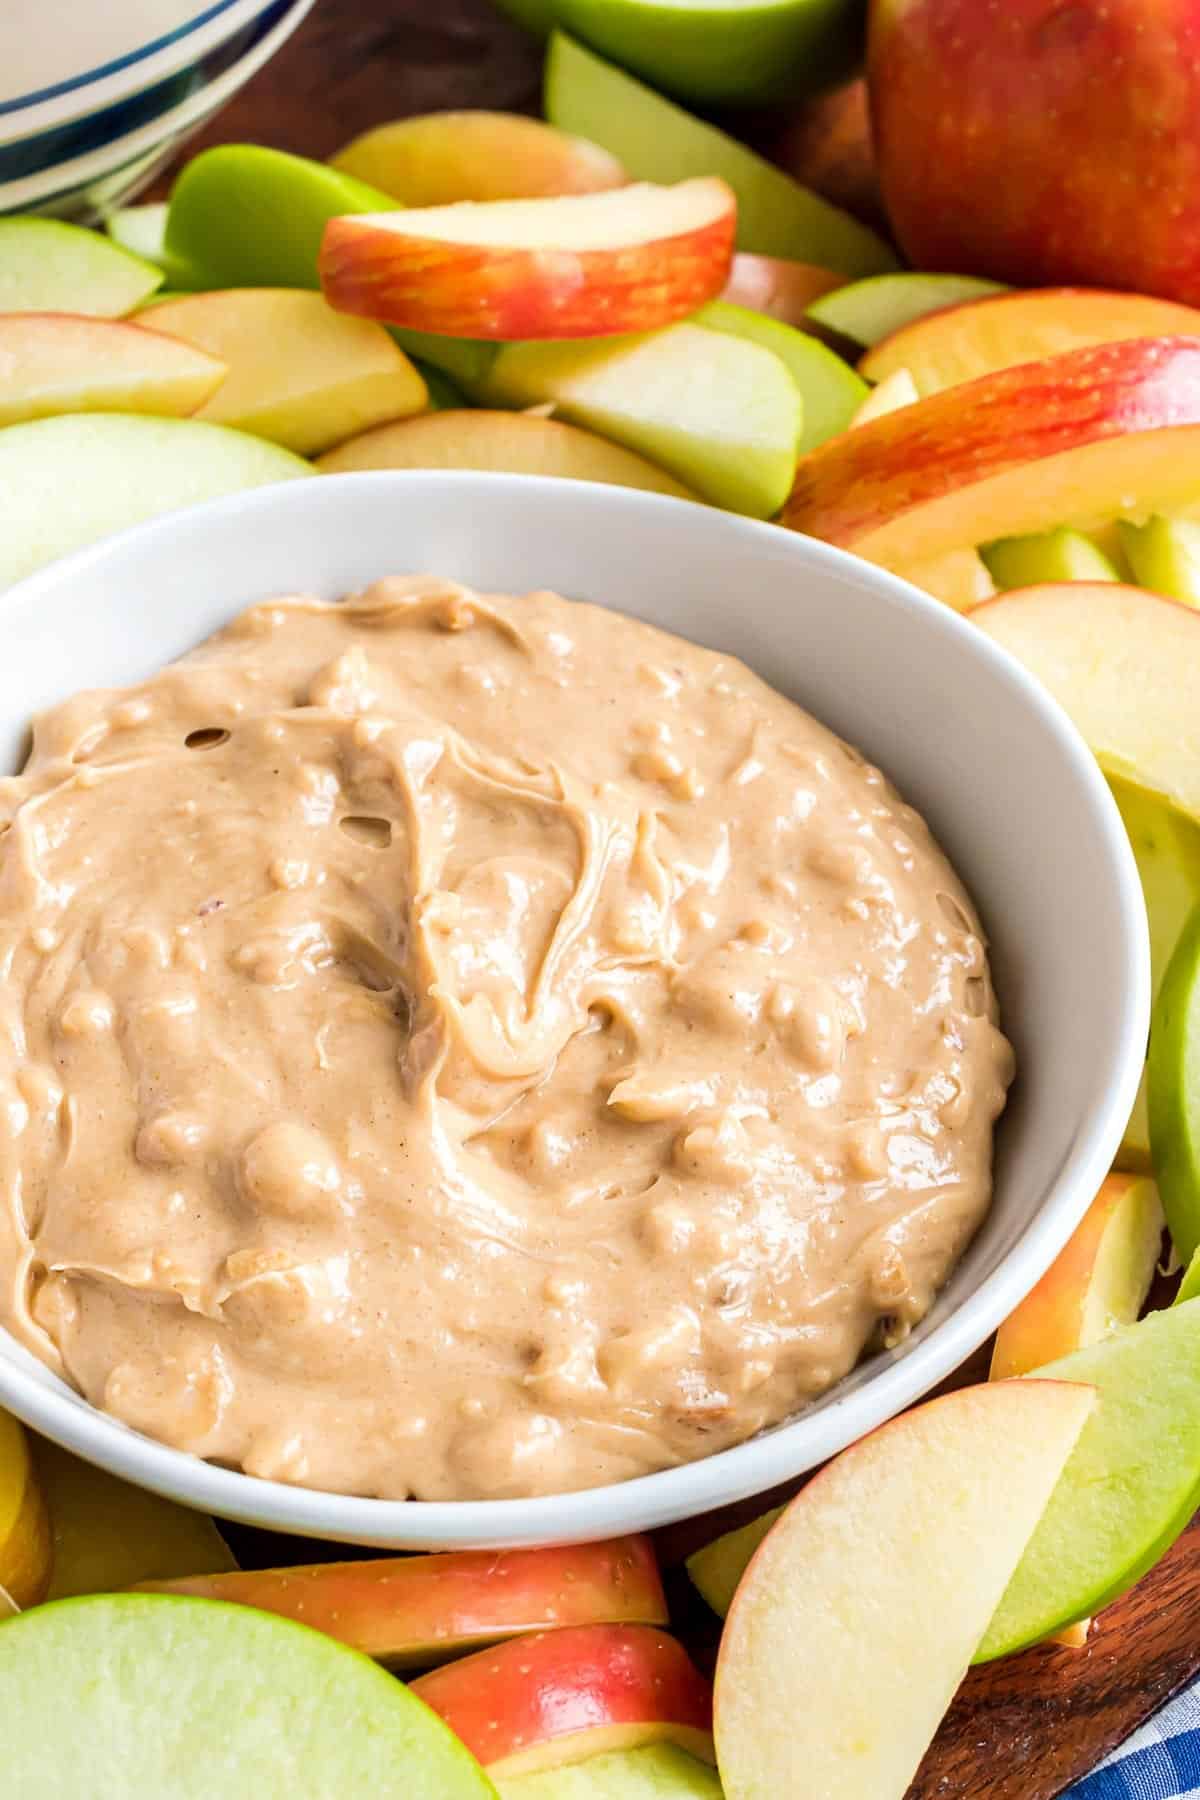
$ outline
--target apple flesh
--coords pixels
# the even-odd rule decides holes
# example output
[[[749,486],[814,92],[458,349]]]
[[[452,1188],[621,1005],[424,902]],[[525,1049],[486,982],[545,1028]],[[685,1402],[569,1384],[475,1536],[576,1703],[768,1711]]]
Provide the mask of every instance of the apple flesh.
[[[163,267],[165,262],[165,232],[168,207],[165,201],[122,208],[111,214],[104,221],[104,230],[118,246],[150,263]]]
[[[336,313],[315,293],[285,289],[237,289],[188,295],[157,307],[153,314],[153,328],[221,357],[229,373],[197,415],[200,419],[246,431],[303,455],[314,455],[372,426],[421,412],[427,404],[426,385],[408,358],[380,325]]]
[[[119,529],[172,510],[238,490],[312,474],[310,465],[280,448],[244,434],[194,420],[159,419],[110,412],[38,420],[0,432],[0,491],[4,496],[4,530],[0,537],[0,588],[41,565]]]
[[[1141,525],[1120,521],[1121,544],[1136,582],[1142,586],[1189,605],[1200,607],[1200,525],[1185,519],[1171,519],[1156,515]]]
[[[0,427],[64,413],[107,411],[183,416],[196,412],[223,381],[227,365],[217,357],[135,324],[79,314],[0,314]]]
[[[997,589],[988,568],[976,550],[965,548],[943,553],[939,556],[895,568],[896,573],[957,611],[967,612],[996,595]]]
[[[559,31],[554,33],[547,54],[544,97],[547,118],[558,127],[603,145],[619,158],[633,179],[669,183],[692,177],[717,176],[727,182],[737,197],[737,248],[762,254],[816,264],[849,276],[872,274],[894,266],[895,256],[876,234],[728,135],[690,114]],[[688,8],[679,15],[690,31],[696,25],[696,12]]]
[[[565,419],[609,438],[662,467],[706,499],[734,511],[767,518],[780,508],[791,484],[801,423],[801,400],[793,378],[779,358],[759,344],[687,323],[650,334],[585,343],[526,343],[501,347],[482,391],[485,399],[508,408],[552,404]]]
[[[967,276],[896,272],[869,277],[840,287],[835,295],[820,298],[808,307],[810,320],[840,337],[868,348],[917,320],[961,304],[1005,291],[1001,284]]]
[[[728,186],[718,179],[700,178],[669,187],[637,184],[612,191],[553,199],[489,202],[335,218],[326,227],[318,265],[326,297],[336,309],[440,335],[492,340],[584,337],[654,329],[685,317],[723,289],[731,260],[737,202]]]
[[[1003,6],[981,6],[978,0],[877,0],[871,10],[868,63],[875,150],[887,211],[909,260],[918,268],[952,267],[1029,286],[1065,283],[1131,290],[1200,302],[1200,65],[1196,55],[1196,0],[1109,0],[1061,7],[1046,0],[1007,0]]]
[[[769,1510],[746,1524],[721,1536],[688,1557],[686,1567],[692,1583],[712,1610],[722,1618],[726,1616],[743,1575],[759,1546],[786,1509],[781,1506]]]
[[[470,1753],[412,1693],[372,1661],[305,1627],[244,1608],[173,1596],[122,1594],[60,1600],[12,1619],[0,1634],[0,1726],[4,1743],[4,1779],[13,1794],[115,1796],[136,1792],[162,1800],[211,1800],[215,1794],[286,1795],[292,1800],[328,1800],[329,1795],[370,1795],[373,1800],[495,1800],[495,1790]]]
[[[1101,1402],[1087,1424],[975,1655],[979,1662],[1014,1652],[1100,1609],[1131,1587],[1167,1550],[1190,1521],[1200,1495],[1200,1303],[1194,1302],[1155,1313],[1041,1369],[1025,1381],[997,1386],[1036,1387],[1043,1381],[1089,1383]]]
[[[869,380],[880,381],[899,367],[908,368],[922,397],[996,371],[1077,349],[1134,338],[1200,334],[1200,311],[1143,295],[1061,288],[1036,291],[1000,294],[935,312],[893,332],[865,354],[858,367]]]
[[[916,402],[920,397],[911,375],[905,368],[897,368],[867,393],[849,421],[850,428],[858,428]]]
[[[782,522],[892,568],[951,550],[1068,525],[1085,531],[1118,515],[1171,509],[1195,497],[1194,455],[1200,447],[1200,337],[1129,340],[1073,351],[996,372],[941,392],[828,443],[802,460]]]
[[[727,1800],[778,1800],[778,1796],[835,1795],[841,1800],[901,1800],[1092,1412],[1096,1395],[1084,1386],[1033,1381],[964,1388],[910,1411],[850,1447],[803,1488],[758,1549],[737,1591],[721,1641],[716,1677],[715,1726],[718,1762]]]
[[[670,494],[678,498],[695,499],[691,491],[643,458],[595,434],[552,418],[483,409],[449,409],[371,431],[350,440],[320,459],[319,470],[329,473],[388,468],[466,468],[582,479]]]
[[[1148,1115],[1152,1162],[1157,1175],[1173,1244],[1180,1259],[1189,1264],[1200,1249],[1200,910],[1193,910],[1180,936],[1155,1001],[1147,1069]]]
[[[775,354],[789,371],[801,396],[802,408],[798,449],[802,454],[846,429],[869,393],[866,384],[844,361],[816,339],[758,312],[718,300],[698,310],[693,323],[756,343]]]
[[[392,121],[361,134],[331,159],[331,166],[390,195],[407,207],[430,207],[464,201],[480,202],[588,193],[620,187],[627,179],[620,161],[604,148],[522,115],[481,110],[440,112]]]
[[[663,1743],[592,1757],[578,1764],[496,1781],[501,1800],[725,1800],[717,1771],[675,1746]]]
[[[1115,1329],[1135,1322],[1147,1297],[1159,1259],[1165,1223],[1161,1203],[1152,1179],[1130,1175],[1110,1175],[1103,1183],[1087,1214],[1051,1267],[999,1329],[993,1351],[990,1375],[994,1381],[1024,1375],[1102,1339]]]
[[[805,327],[809,307],[818,297],[842,286],[845,278],[836,272],[810,264],[742,251],[735,254],[726,286],[720,297],[724,301],[760,312],[783,323],[800,328]]]
[[[674,1639],[648,1625],[588,1625],[534,1634],[451,1663],[413,1682],[411,1690],[442,1718],[496,1779],[570,1765],[588,1757],[666,1740],[711,1764],[712,1690]]]
[[[561,1548],[493,1552],[461,1552],[226,1573],[147,1583],[157,1590],[238,1603],[296,1619],[398,1669],[421,1668],[501,1639],[545,1628],[623,1621],[665,1624],[667,1613],[653,1548],[644,1536]]]
[[[33,1605],[45,1597],[51,1576],[53,1547],[43,1488],[31,1453],[30,1440],[20,1423],[6,1412],[0,1411],[0,1590],[16,1609]]]
[[[980,554],[998,589],[1003,590],[1070,581],[1100,582],[1121,580],[1120,571],[1090,538],[1079,532],[1060,528],[1048,532],[1001,539],[982,548]]]
[[[163,284],[163,270],[95,232],[57,220],[20,216],[0,219],[0,313],[69,312],[113,318],[132,312]]]

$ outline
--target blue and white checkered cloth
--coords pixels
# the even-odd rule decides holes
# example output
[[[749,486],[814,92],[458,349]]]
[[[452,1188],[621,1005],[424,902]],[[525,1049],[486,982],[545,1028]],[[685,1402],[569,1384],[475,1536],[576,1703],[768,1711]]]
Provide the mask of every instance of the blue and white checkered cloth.
[[[1200,1800],[1200,1682],[1178,1695],[1094,1771],[1069,1789],[1063,1800]]]

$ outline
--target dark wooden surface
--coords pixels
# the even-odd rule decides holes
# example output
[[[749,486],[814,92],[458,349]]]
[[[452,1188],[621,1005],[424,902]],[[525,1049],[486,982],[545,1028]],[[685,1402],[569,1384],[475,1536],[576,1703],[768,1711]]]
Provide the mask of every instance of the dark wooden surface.
[[[1200,1519],[1136,1591],[1104,1612],[1083,1652],[1039,1648],[969,1675],[910,1793],[910,1800],[1052,1800],[1200,1669]],[[536,111],[541,63],[538,48],[491,9],[487,0],[318,0],[313,12],[285,49],[188,148],[231,139],[253,141],[324,157],[367,127],[393,117],[453,106]],[[729,121],[742,134],[831,197],[876,221],[881,215],[870,163],[864,95],[859,84],[789,117],[779,115]],[[762,1500],[715,1520],[695,1521],[660,1534],[678,1623],[700,1660],[710,1663],[718,1627],[677,1567],[683,1556],[724,1526],[754,1515]],[[238,1532],[239,1548],[250,1561],[295,1560],[297,1546]],[[796,1597],[802,1628],[803,1594]]]

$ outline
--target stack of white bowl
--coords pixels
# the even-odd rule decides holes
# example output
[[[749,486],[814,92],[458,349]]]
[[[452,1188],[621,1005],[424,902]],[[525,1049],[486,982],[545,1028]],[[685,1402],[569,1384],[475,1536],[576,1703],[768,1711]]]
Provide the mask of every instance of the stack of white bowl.
[[[145,184],[180,145],[264,65],[310,10],[314,0],[0,0],[0,213],[33,211],[90,221],[123,202]]]

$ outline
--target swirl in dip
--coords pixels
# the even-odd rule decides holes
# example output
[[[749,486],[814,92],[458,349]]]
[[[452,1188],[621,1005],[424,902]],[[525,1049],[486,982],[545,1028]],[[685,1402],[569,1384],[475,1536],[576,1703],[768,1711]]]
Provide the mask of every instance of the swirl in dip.
[[[82,693],[39,719],[26,771],[0,783],[0,1320],[95,1403],[151,1437],[264,1477],[351,1493],[436,1499],[527,1495],[582,1488],[681,1463],[738,1442],[825,1391],[870,1347],[895,1345],[925,1312],[989,1206],[992,1132],[1012,1071],[973,905],[923,822],[858,754],[739,664],[619,614],[539,593],[503,599],[432,579],[391,580],[339,605],[298,597],[255,606],[185,659],[131,690]]]

